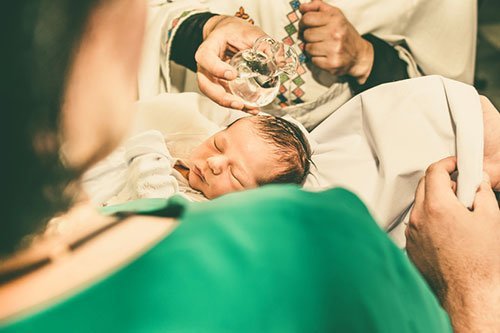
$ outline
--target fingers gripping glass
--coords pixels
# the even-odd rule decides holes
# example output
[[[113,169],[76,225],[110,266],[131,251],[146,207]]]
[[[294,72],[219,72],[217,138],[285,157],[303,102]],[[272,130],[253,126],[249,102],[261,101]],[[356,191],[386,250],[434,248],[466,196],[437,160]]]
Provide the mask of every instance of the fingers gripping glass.
[[[237,70],[238,74],[237,78],[229,82],[229,87],[232,93],[241,98],[246,105],[257,107],[264,106],[272,102],[275,97],[277,96],[280,84],[280,75],[284,73],[290,76],[295,74],[298,64],[298,58],[296,53],[289,46],[275,40],[270,37],[265,36],[256,40],[252,48],[238,52],[231,59],[230,64]]]

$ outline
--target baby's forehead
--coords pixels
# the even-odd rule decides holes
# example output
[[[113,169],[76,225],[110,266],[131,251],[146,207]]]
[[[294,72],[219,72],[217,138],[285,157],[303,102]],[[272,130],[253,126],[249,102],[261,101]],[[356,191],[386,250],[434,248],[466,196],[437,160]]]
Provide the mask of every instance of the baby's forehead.
[[[244,134],[246,136],[253,136],[251,137],[260,136],[264,133],[262,126],[258,124],[258,122],[252,116],[249,116],[238,119],[230,124],[224,129],[219,132],[220,133],[225,132],[226,134],[231,136],[236,135],[240,135]]]
[[[258,116],[248,116],[239,119],[230,124],[225,130],[229,130],[235,134],[240,134],[240,132],[244,132],[246,135],[250,135],[264,137],[267,132],[266,129],[266,119],[262,119]]]
[[[227,129],[236,125],[241,126],[239,125],[245,124],[249,125],[247,126],[257,127],[257,120],[255,116],[244,116],[234,121],[228,125],[226,129]]]

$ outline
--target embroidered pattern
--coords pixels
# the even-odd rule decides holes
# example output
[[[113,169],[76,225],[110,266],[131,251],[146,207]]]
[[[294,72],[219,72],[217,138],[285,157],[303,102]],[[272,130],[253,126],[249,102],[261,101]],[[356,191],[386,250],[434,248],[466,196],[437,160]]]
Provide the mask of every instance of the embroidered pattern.
[[[239,9],[234,15],[234,16],[242,19],[246,20],[253,25],[254,24],[254,20],[250,18],[250,16],[246,13],[244,8],[241,5]]]
[[[293,77],[284,74],[280,77],[281,83],[276,103],[282,108],[291,105],[299,104],[304,102],[303,97],[305,92],[301,87],[305,82],[301,75],[307,72],[307,67],[305,66],[306,58],[304,51],[304,44],[298,37],[298,26],[301,16],[299,9],[301,2],[300,0],[293,0],[289,2],[291,9],[291,11],[286,15],[289,22],[284,28],[287,35],[282,41],[294,49],[298,55],[299,61],[299,65],[297,69],[297,75]]]
[[[299,65],[297,69],[297,74],[293,77],[283,74],[280,78],[281,83],[278,95],[274,102],[282,108],[288,106],[302,103],[304,102],[303,97],[305,92],[301,87],[305,82],[301,75],[307,72],[307,68],[305,64],[307,58],[304,53],[304,43],[298,39],[298,26],[301,16],[299,9],[301,2],[300,0],[293,0],[288,3],[291,9],[291,11],[285,15],[290,23],[283,27],[286,33],[286,37],[282,39],[283,42],[293,48],[297,53],[299,60]],[[254,21],[249,15],[241,5],[239,9],[235,14],[235,16],[246,20],[254,25]]]
[[[292,105],[304,103],[304,98],[305,92],[301,87],[305,82],[302,76],[308,71],[305,63],[307,58],[304,52],[304,44],[298,37],[299,30],[298,26],[301,16],[299,9],[302,0],[291,0],[289,4],[291,11],[286,14],[289,23],[283,27],[287,35],[282,39],[283,43],[287,44],[295,50],[299,59],[299,63],[296,76],[290,77],[283,73],[280,78],[281,83],[277,97],[273,103],[277,104],[281,108]],[[193,12],[195,10],[189,10],[183,12],[180,16],[174,19],[170,25],[168,30],[163,36],[162,47],[167,48],[173,31],[182,19]],[[254,25],[254,21],[241,5],[239,9],[234,16],[245,20]]]

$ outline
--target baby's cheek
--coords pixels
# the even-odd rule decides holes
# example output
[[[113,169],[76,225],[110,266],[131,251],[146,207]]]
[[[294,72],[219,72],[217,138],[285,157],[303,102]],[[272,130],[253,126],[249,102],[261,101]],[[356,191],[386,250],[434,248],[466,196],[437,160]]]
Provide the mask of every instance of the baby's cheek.
[[[207,189],[207,193],[204,193],[207,198],[211,199],[216,198],[225,194],[227,194],[235,191],[235,190],[231,188],[230,184],[221,180],[217,180],[215,184],[211,184],[209,189]]]
[[[200,182],[199,182],[194,174],[190,172],[188,176],[188,183],[190,187],[196,190],[203,192],[199,185],[200,185]]]

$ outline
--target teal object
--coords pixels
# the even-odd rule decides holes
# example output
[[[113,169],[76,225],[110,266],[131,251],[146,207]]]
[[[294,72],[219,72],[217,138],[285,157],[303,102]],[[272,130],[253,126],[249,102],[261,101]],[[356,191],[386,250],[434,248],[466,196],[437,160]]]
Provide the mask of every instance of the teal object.
[[[210,202],[185,204],[180,223],[175,231],[138,259],[95,284],[32,315],[7,324],[0,332],[294,332],[424,332],[452,332],[448,318],[423,280],[404,255],[377,226],[361,201],[353,194],[343,189],[334,189],[318,193],[309,193],[292,186],[269,186],[255,190],[231,194]],[[155,202],[161,210],[165,208],[165,200]],[[120,208],[127,211],[131,206],[124,205]]]
[[[140,199],[126,203],[102,207],[99,209],[102,214],[107,215],[112,215],[121,213],[143,215],[159,215],[164,216],[179,217],[189,204],[191,202],[179,195],[168,198],[170,199],[154,198]]]

